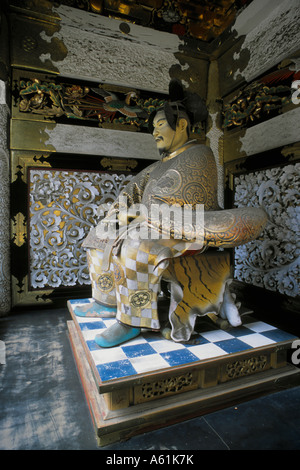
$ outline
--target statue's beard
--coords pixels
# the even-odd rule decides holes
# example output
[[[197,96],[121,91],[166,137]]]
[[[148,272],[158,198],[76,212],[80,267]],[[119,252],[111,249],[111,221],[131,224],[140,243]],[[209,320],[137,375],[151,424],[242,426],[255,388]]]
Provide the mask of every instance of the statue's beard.
[[[156,139],[156,144],[160,154],[165,153],[169,153],[172,146],[174,142],[175,137],[175,133],[174,133],[171,138],[166,138],[161,135],[159,135]]]
[[[158,147],[159,142],[160,143],[164,143],[164,141],[162,137],[158,137],[158,140],[156,142],[158,149],[159,153],[161,154],[165,152],[166,152],[166,146],[165,144],[160,147]]]
[[[170,151],[170,145],[165,142],[163,137],[159,137],[157,143],[157,144],[161,144],[160,145],[158,148],[160,154],[167,153]]]

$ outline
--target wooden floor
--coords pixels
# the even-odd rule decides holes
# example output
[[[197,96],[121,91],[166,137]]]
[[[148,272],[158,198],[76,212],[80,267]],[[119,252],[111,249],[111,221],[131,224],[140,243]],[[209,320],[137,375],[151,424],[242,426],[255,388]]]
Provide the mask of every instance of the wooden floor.
[[[147,451],[232,450],[274,450],[300,449],[300,386],[277,391],[272,394],[177,424],[140,435],[126,441],[99,448],[96,439],[89,412],[72,354],[68,336],[67,323],[70,318],[67,307],[63,309],[19,312],[0,319],[0,340],[4,341],[6,346],[6,364],[0,364],[0,450],[97,450],[101,452],[128,451]]]

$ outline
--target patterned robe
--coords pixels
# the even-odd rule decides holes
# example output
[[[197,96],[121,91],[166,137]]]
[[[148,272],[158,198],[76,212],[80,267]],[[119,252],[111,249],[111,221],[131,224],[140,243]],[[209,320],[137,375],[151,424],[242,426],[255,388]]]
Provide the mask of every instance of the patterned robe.
[[[206,146],[190,142],[183,147],[149,166],[133,178],[113,204],[105,217],[88,235],[83,246],[88,249],[88,259],[94,299],[105,305],[117,305],[117,320],[129,326],[159,330],[160,324],[157,308],[157,299],[161,279],[166,272],[169,280],[176,282],[168,268],[170,259],[186,254],[196,247],[193,243],[197,237],[194,227],[181,229],[181,238],[177,237],[175,220],[171,225],[167,239],[162,237],[165,229],[164,219],[155,224],[146,217],[135,216],[131,221],[130,208],[142,203],[150,214],[152,204],[165,204],[170,207],[190,204],[193,209],[201,204],[204,208],[204,225],[201,229],[204,234],[203,244],[196,244],[197,253],[205,251],[209,247],[232,247],[256,238],[265,222],[265,216],[261,209],[256,209],[257,213],[236,209],[225,211],[221,210],[217,201],[217,168],[212,151]],[[105,239],[107,226],[115,217],[119,223],[119,231],[115,238]],[[128,236],[132,230],[151,229],[153,237],[133,238]]]

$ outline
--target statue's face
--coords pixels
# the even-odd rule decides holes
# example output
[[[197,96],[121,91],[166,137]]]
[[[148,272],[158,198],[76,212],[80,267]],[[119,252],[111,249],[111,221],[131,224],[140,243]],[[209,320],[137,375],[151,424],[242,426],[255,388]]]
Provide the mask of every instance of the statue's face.
[[[187,139],[187,135],[185,131],[183,132],[177,125],[175,132],[169,125],[165,115],[165,112],[162,110],[155,115],[153,122],[153,135],[155,139],[157,147],[160,152],[171,152],[175,150],[179,147],[184,144]]]

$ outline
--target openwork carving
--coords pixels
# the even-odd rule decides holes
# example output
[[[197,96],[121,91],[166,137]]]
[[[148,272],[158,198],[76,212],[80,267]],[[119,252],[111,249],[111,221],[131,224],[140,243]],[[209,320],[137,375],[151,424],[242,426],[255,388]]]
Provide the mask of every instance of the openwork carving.
[[[300,188],[299,180],[300,163],[259,171],[245,175],[235,176],[235,203],[237,207],[256,206],[260,205],[265,208],[270,220],[259,239],[235,249],[235,278],[241,281],[294,297],[299,294],[299,250],[298,246],[299,240],[299,193]]]
[[[131,175],[73,171],[66,171],[43,169],[30,169],[30,203],[29,226],[30,256],[30,284],[32,288],[37,288],[82,285],[90,283],[87,265],[86,253],[81,247],[82,242],[91,227],[95,226],[98,222],[97,209],[100,204],[111,203],[132,177]]]
[[[153,398],[157,398],[167,394],[180,392],[185,391],[190,389],[194,382],[192,373],[188,373],[177,377],[173,377],[163,380],[151,383],[143,384],[142,389],[142,394],[143,398],[149,399]]]
[[[227,364],[226,369],[226,374],[229,379],[232,379],[240,377],[245,376],[261,371],[265,369],[267,364],[267,356],[263,355],[255,357],[238,361],[234,361],[233,363]]]

